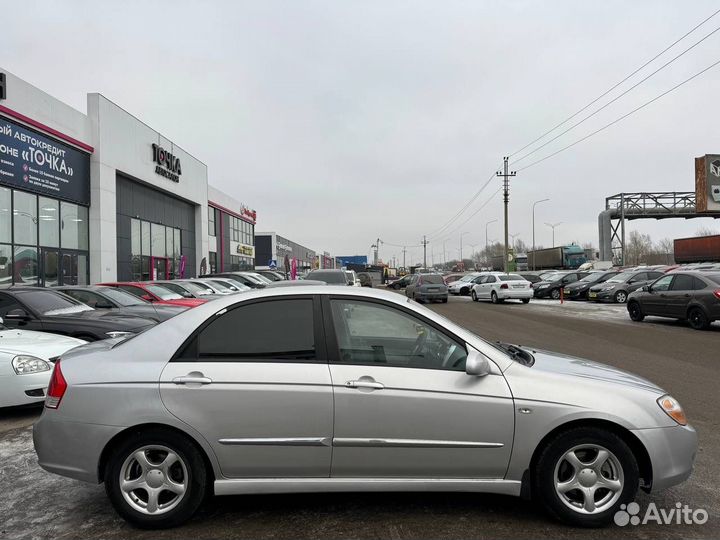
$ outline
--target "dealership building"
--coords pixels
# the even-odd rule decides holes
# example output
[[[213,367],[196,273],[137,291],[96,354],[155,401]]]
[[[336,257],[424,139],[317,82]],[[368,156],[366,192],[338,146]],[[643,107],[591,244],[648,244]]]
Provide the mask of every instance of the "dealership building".
[[[118,280],[139,280],[192,277],[206,271],[253,268],[255,211],[208,185],[208,168],[203,162],[99,93],[87,94],[87,113],[77,110],[0,68],[0,285],[25,284],[44,286],[93,283]]]
[[[255,234],[255,265],[257,269],[265,269],[276,268],[283,272],[287,271],[290,264],[293,259],[295,260],[298,272],[304,272],[312,269],[317,268],[317,255],[315,251],[302,245],[277,234],[276,232],[259,232]]]

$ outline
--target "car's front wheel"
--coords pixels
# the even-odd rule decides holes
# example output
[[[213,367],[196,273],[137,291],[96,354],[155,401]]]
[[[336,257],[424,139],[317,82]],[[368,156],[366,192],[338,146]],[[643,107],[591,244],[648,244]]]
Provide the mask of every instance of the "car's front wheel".
[[[194,445],[180,434],[165,429],[152,433],[139,433],[122,442],[112,455],[106,468],[104,481],[107,494],[118,514],[132,524],[142,528],[166,528],[178,526],[193,516],[205,497],[207,482],[207,474],[202,457]]]
[[[617,292],[616,292],[613,298],[614,302],[617,303],[625,303],[627,300],[627,293],[624,291],[619,291]]]
[[[555,288],[557,289],[553,289],[550,293],[551,298],[555,300],[561,299],[560,298],[561,294],[559,289]]]
[[[471,292],[471,297],[472,301],[478,302],[478,299],[477,295],[474,289]]]
[[[641,322],[644,320],[645,316],[640,305],[637,301],[633,301],[628,304],[628,312],[631,319],[636,322]]]
[[[586,527],[599,527],[609,524],[620,507],[634,500],[639,484],[639,470],[636,458],[627,444],[616,434],[599,428],[579,427],[560,433],[542,449],[533,473],[533,494],[553,516],[569,524]]]
[[[523,304],[527,304],[531,301],[530,300],[529,298],[523,298],[525,299],[521,299]]]

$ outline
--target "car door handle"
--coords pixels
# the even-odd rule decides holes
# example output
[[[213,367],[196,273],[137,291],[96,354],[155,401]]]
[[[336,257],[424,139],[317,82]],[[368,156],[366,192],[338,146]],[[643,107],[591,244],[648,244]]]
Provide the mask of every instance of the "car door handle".
[[[212,379],[202,376],[202,374],[197,375],[192,375],[180,376],[172,379],[173,384],[197,384],[204,385],[212,383]]]
[[[363,388],[380,390],[386,388],[383,384],[375,381],[365,380],[351,380],[346,382],[345,386],[348,388]]]

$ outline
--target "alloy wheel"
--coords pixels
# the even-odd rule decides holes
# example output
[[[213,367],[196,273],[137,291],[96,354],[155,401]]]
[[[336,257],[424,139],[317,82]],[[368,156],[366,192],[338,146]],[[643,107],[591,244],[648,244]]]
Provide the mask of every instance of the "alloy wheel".
[[[478,298],[476,293],[475,290],[472,290],[471,295],[472,300],[474,301],[478,301]]]
[[[120,470],[119,486],[123,497],[130,507],[141,513],[149,515],[157,515],[167,513],[178,505],[182,500],[187,492],[189,479],[187,468],[180,456],[167,447],[158,445],[148,445],[136,450],[126,458]]]
[[[625,303],[627,299],[627,295],[624,291],[620,291],[616,293],[615,298],[616,302],[621,303]]]
[[[612,452],[602,446],[594,444],[584,444],[571,448],[557,462],[554,473],[555,492],[562,503],[570,509],[580,514],[599,514],[612,507],[618,500],[622,493],[624,485],[624,473],[619,460]]]
[[[559,289],[553,289],[551,292],[551,298],[556,300],[560,298],[560,293]]]

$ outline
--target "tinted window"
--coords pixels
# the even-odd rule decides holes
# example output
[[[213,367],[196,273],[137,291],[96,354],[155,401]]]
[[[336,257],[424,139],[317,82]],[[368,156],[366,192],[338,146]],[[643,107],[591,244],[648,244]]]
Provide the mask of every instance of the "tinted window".
[[[340,363],[371,365],[384,365],[396,367],[452,370],[464,371],[467,353],[464,346],[414,316],[395,308],[375,303],[345,300],[331,300],[333,320],[338,341]]]
[[[648,272],[648,279],[656,279],[664,275],[664,273],[662,272],[658,272],[652,271],[654,272]]]
[[[313,317],[313,299],[289,299],[254,303],[232,309],[217,317],[197,335],[197,356],[200,361],[261,361],[278,360],[293,361],[314,360],[316,356]]]
[[[62,291],[65,294],[89,306],[94,308],[97,303],[101,299],[98,295],[82,290],[71,289]]]
[[[124,291],[139,297],[141,297],[146,294],[146,292],[140,288],[138,287],[127,285],[119,285],[118,288]]]
[[[0,294],[0,317],[4,317],[8,312],[17,309],[23,309],[25,308],[21,305],[11,296],[3,294]]]
[[[562,278],[563,283],[572,283],[578,280],[578,274],[568,274]]]
[[[171,291],[163,286],[149,284],[144,286],[147,288],[145,289],[163,300],[171,300],[182,299],[181,295]]]
[[[308,274],[307,279],[323,281],[330,284],[347,284],[347,281],[344,272],[341,271],[335,272],[317,271],[313,271]]]
[[[52,315],[77,312],[91,310],[92,308],[72,300],[60,294],[49,291],[37,290],[39,291],[30,291],[18,293],[18,298],[30,308],[39,313],[46,315]]]
[[[445,283],[441,275],[435,274],[425,274],[422,278],[422,282],[425,284],[437,284],[444,285]]]
[[[647,274],[646,272],[642,272],[634,275],[629,281],[629,282],[634,283],[640,281],[644,281],[649,279]],[[660,274],[655,277],[659,277],[663,274]]]
[[[696,277],[693,277],[693,289],[696,290],[701,290],[706,288],[707,284],[702,280]]]
[[[677,291],[688,291],[693,290],[693,277],[688,275],[682,274],[676,274],[670,290]]]
[[[497,281],[496,277],[494,276],[487,276],[486,281],[485,279],[484,283],[493,283]]]
[[[665,276],[652,284],[652,290],[657,292],[666,291],[668,290],[673,279],[673,276]]]
[[[720,285],[720,274],[707,274],[705,277],[717,284]]]
[[[122,290],[108,287],[103,289],[103,294],[111,300],[121,306],[144,305],[145,301],[133,295]]]
[[[500,281],[523,281],[525,280],[522,276],[514,274],[506,274],[508,275],[503,275],[499,276]]]

